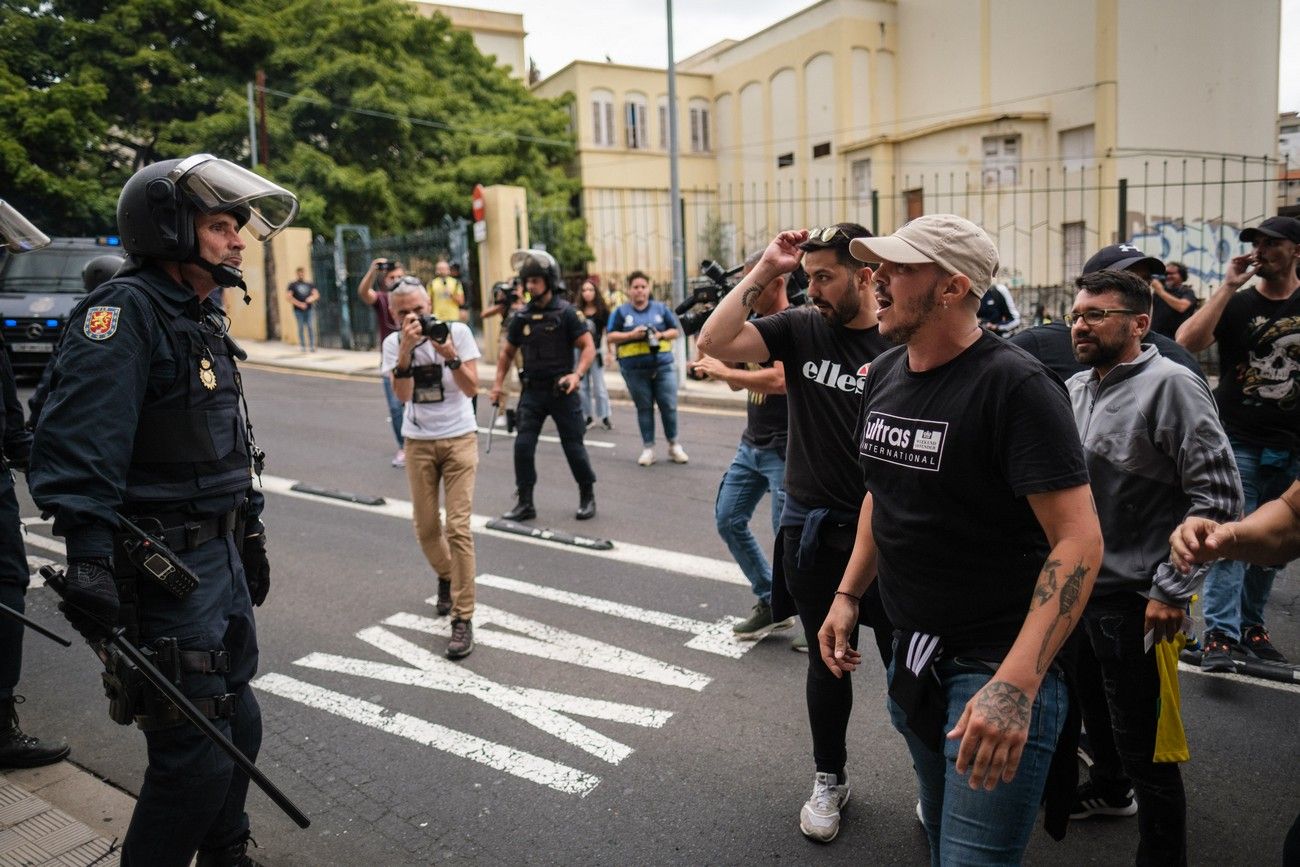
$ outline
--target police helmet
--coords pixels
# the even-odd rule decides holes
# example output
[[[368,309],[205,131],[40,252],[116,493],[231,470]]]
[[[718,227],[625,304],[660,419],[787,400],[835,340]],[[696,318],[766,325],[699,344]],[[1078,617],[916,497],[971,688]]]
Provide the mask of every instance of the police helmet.
[[[81,274],[84,289],[89,293],[113,277],[126,261],[123,257],[113,254],[104,254],[91,259],[83,268]]]
[[[537,249],[517,250],[511,257],[511,265],[518,273],[521,282],[531,277],[541,277],[545,279],[548,290],[557,293],[563,292],[565,287],[558,264],[548,251]]]
[[[193,222],[197,214],[232,213],[241,229],[246,227],[259,242],[268,240],[285,228],[297,214],[298,202],[294,194],[235,164],[208,154],[198,154],[184,159],[163,160],[140,169],[124,184],[117,207],[118,228],[124,251],[140,257],[180,262],[199,262]]]
[[[11,205],[0,198],[0,244],[11,253],[18,254],[44,247],[51,243],[50,239]]]

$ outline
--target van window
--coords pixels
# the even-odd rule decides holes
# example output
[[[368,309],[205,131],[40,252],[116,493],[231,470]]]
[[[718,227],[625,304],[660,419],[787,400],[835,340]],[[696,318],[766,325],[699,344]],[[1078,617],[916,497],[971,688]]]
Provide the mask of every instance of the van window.
[[[100,249],[72,250],[65,249],[44,249],[16,256],[8,256],[0,266],[0,291],[14,293],[34,292],[47,293],[84,293],[81,271],[87,262],[107,251]]]

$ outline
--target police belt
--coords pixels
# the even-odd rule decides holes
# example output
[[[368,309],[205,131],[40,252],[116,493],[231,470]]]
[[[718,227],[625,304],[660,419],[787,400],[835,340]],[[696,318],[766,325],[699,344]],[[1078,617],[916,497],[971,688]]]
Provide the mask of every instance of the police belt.
[[[132,520],[148,533],[158,538],[174,553],[179,553],[197,548],[209,541],[223,537],[235,530],[242,520],[242,506],[238,506],[229,512],[216,516],[195,519],[177,513],[165,514],[146,514],[132,516]]]
[[[560,379],[569,375],[573,371],[569,371],[548,377],[533,377],[525,376],[521,377],[523,388],[527,390],[540,390],[549,391],[553,390]]]

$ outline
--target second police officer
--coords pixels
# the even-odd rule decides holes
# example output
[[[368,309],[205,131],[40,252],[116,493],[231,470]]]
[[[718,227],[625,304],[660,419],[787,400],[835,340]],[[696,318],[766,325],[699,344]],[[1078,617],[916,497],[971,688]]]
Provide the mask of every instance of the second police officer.
[[[580,501],[575,517],[580,521],[595,517],[594,483],[596,479],[583,442],[585,423],[578,391],[582,379],[595,359],[594,341],[579,312],[558,295],[563,288],[558,264],[548,252],[540,250],[518,250],[510,260],[531,299],[527,307],[510,320],[508,331],[497,362],[495,380],[489,397],[494,406],[502,399],[504,379],[517,352],[523,352],[522,391],[517,408],[517,435],[514,451],[517,503],[503,518],[522,522],[536,517],[533,493],[537,478],[535,452],[541,428],[547,416],[553,417],[569,467],[579,487]],[[576,372],[573,363],[575,347],[579,351]]]
[[[50,396],[36,432],[29,483],[41,511],[54,516],[54,532],[66,540],[69,573],[53,586],[65,598],[60,610],[92,642],[120,623],[130,641],[155,652],[157,661],[194,703],[248,757],[255,758],[261,744],[261,712],[249,686],[259,659],[252,606],[263,603],[270,585],[260,496],[251,483],[260,466],[235,361],[244,354],[228,336],[219,298],[223,287],[242,285],[242,228],[264,242],[291,222],[298,208],[294,195],[233,163],[203,154],[147,165],[126,182],[118,202],[118,229],[128,261],[118,274],[86,298],[71,318],[53,373]],[[246,864],[249,827],[244,805],[249,781],[230,759],[158,695],[147,689],[132,709],[114,701],[112,712],[118,723],[134,722],[145,732],[149,764],[123,845],[123,865],[186,866],[197,851],[199,867]],[[200,580],[188,591],[151,578],[119,515],[162,538]]]

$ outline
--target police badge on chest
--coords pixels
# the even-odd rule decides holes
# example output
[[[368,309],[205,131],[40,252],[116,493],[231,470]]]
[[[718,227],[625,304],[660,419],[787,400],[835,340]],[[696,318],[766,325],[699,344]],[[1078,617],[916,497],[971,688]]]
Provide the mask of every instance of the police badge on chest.
[[[438,403],[445,401],[445,392],[443,382],[443,365],[438,364],[412,366],[413,389],[412,402],[418,404]]]

